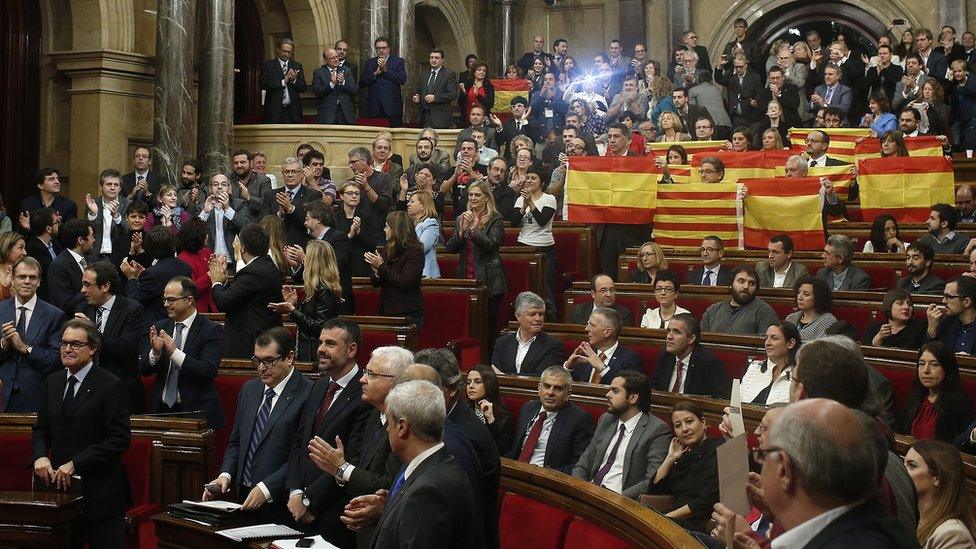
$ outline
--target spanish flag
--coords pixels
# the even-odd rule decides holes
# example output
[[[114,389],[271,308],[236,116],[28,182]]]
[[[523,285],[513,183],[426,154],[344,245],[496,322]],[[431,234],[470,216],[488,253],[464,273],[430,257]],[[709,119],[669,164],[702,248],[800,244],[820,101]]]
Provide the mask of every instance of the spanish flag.
[[[828,177],[834,184],[834,188],[835,192],[841,200],[846,202],[849,198],[851,184],[853,180],[851,172],[853,164],[842,164],[844,165],[815,167],[808,170],[808,177]],[[785,177],[785,165],[776,168],[776,177]]]
[[[737,185],[733,183],[705,184],[698,183],[675,186],[662,186],[658,187],[653,233],[656,243],[666,247],[698,247],[705,236],[714,235],[722,239],[726,246],[739,248],[739,225],[737,211]]]
[[[943,151],[942,144],[936,136],[919,136],[917,137],[905,137],[905,144],[910,156],[943,156]],[[881,144],[880,139],[871,138],[867,138],[855,144],[855,153],[858,160],[869,158],[881,158]]]
[[[892,157],[862,160],[859,164],[859,174],[860,200],[862,215],[865,220],[872,220],[878,215],[885,213],[893,216],[900,222],[921,222],[927,219],[933,204],[940,203],[954,204],[954,174],[952,161],[942,156]]]
[[[790,133],[790,140],[793,150],[802,152],[806,150],[805,140],[810,132],[816,130],[826,132],[830,138],[830,142],[827,151],[827,155],[848,163],[853,163],[855,159],[855,146],[858,139],[869,137],[869,128],[791,128]]]
[[[786,234],[790,236],[797,250],[821,250],[824,245],[824,232],[819,177],[793,178],[775,178],[739,180],[747,188],[747,196],[743,202],[743,238],[745,249],[765,249],[770,238],[779,234]]]
[[[679,145],[683,147],[688,156],[689,161],[697,155],[707,155],[703,153],[713,153],[725,150],[726,141],[694,141],[677,143],[663,142],[650,142],[651,152],[653,156],[666,156],[669,148],[674,145]]]
[[[652,157],[570,157],[566,181],[566,197],[568,221],[586,223],[649,224],[653,221],[659,177],[662,171],[654,165]]]
[[[722,161],[725,166],[725,176],[723,181],[727,183],[734,183],[742,179],[768,178],[775,177],[777,168],[785,166],[786,160],[797,152],[788,150],[780,151],[751,151],[741,152],[723,151],[712,154],[696,156],[691,163],[693,168],[692,181],[701,182],[700,168],[702,160],[709,156],[713,156]]]
[[[518,96],[524,96],[528,101],[532,85],[528,80],[519,78],[517,79],[490,79],[495,91],[493,113],[503,120],[511,117],[511,100]]]

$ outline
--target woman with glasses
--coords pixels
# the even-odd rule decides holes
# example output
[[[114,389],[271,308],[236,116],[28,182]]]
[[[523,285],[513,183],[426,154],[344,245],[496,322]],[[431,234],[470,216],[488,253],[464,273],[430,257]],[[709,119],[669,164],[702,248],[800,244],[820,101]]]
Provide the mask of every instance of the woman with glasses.
[[[465,381],[465,395],[469,404],[473,409],[478,417],[486,426],[500,451],[504,452],[512,446],[515,432],[515,425],[513,416],[501,399],[497,375],[490,366],[482,365],[476,365],[467,374]]]
[[[753,361],[749,364],[740,384],[742,401],[760,405],[769,405],[775,403],[788,403],[790,399],[790,390],[792,371],[796,363],[796,354],[800,345],[800,334],[794,323],[783,321],[767,327],[764,346],[766,353],[765,359]]]
[[[365,252],[365,260],[372,269],[371,284],[380,289],[378,314],[382,316],[401,316],[410,318],[419,331],[423,325],[423,297],[421,291],[421,284],[424,262],[424,252],[415,232],[413,223],[405,211],[392,211],[387,216],[384,231],[386,242],[385,248],[374,253],[370,251]]]
[[[634,283],[650,284],[653,285],[658,272],[668,269],[668,262],[662,249],[656,242],[648,241],[641,245],[638,253],[637,270],[630,272],[630,281]]]
[[[886,347],[906,349],[918,349],[924,340],[927,323],[922,320],[914,318],[913,300],[909,291],[902,289],[894,289],[889,291],[884,295],[881,312],[883,321],[872,321],[865,330],[861,344],[879,347]]]
[[[372,217],[363,214],[362,193],[360,186],[353,180],[349,180],[341,185],[338,191],[341,204],[339,213],[336,217],[336,229],[346,232],[350,242],[349,263],[347,267],[351,272],[351,276],[360,277],[369,277],[372,271],[364,259],[364,252],[369,251],[375,251],[376,247],[382,244],[382,228],[373,226]]]
[[[826,335],[826,329],[837,322],[837,318],[830,312],[832,305],[832,291],[825,281],[817,277],[807,276],[798,280],[794,286],[795,300],[797,310],[787,315],[786,320],[796,325],[799,330],[802,342],[808,342]]]
[[[659,306],[654,309],[648,308],[641,320],[641,328],[666,329],[671,319],[677,314],[691,312],[675,304],[680,290],[680,280],[675,272],[668,270],[659,271],[653,282],[654,288],[654,294]]]
[[[918,497],[918,509],[920,518],[916,533],[919,543],[926,549],[947,548],[976,548],[976,522],[972,511],[973,504],[959,452],[954,446],[941,441],[920,440],[915,442],[905,455],[904,464],[915,486]]]
[[[966,430],[975,417],[972,403],[961,387],[959,371],[955,356],[945,345],[938,341],[932,341],[922,346],[917,357],[917,374],[913,383],[912,395],[906,407],[896,416],[895,431],[918,439],[939,440],[950,442],[958,435]]]

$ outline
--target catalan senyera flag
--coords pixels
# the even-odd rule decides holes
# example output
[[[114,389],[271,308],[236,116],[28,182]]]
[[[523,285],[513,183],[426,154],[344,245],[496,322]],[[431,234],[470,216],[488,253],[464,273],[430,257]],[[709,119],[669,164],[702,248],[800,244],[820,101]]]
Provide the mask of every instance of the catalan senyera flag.
[[[656,242],[662,246],[679,247],[699,247],[704,236],[715,235],[722,239],[726,246],[739,248],[739,228],[737,212],[737,185],[733,183],[705,184],[697,183],[681,185],[662,185],[658,187],[653,233]]]
[[[512,99],[519,95],[524,96],[528,101],[531,88],[531,83],[527,80],[519,78],[517,79],[490,79],[495,91],[495,98],[493,114],[495,114],[503,120],[507,117],[511,117],[511,112],[510,107]]]
[[[689,158],[693,158],[697,155],[704,155],[704,153],[711,153],[725,150],[726,141],[714,140],[716,141],[694,141],[677,143],[663,142],[656,142],[650,143],[652,156],[666,156],[668,149],[673,145],[677,144],[683,147]]]
[[[872,219],[883,213],[891,215],[900,222],[921,222],[927,220],[931,205],[938,203],[953,204],[955,196],[953,163],[943,156],[868,158],[859,162],[859,184],[862,215],[865,220]]]
[[[700,168],[701,162],[706,156],[713,156],[722,161],[725,166],[725,175],[723,182],[734,183],[741,179],[769,178],[775,177],[777,168],[785,165],[787,159],[797,153],[788,150],[780,151],[751,151],[741,152],[723,151],[705,155],[698,155],[691,161],[692,169],[692,181],[701,182]]]
[[[693,172],[693,169],[691,165],[668,165],[669,173],[673,182],[679,184],[700,183],[700,177],[697,181],[692,179],[696,173],[700,176],[699,172]]]
[[[905,143],[910,156],[943,156],[943,151],[942,144],[936,136],[920,136],[916,137],[905,137]],[[881,146],[880,139],[869,138],[863,140],[855,145],[855,154],[858,160],[869,158],[881,158]]]
[[[853,163],[855,159],[855,146],[857,139],[869,137],[869,128],[790,128],[790,142],[793,149],[799,151],[805,150],[805,140],[809,132],[816,130],[826,132],[830,138],[830,142],[827,151],[828,156],[841,160],[848,163]]]
[[[790,236],[797,250],[821,250],[824,245],[824,233],[820,192],[821,186],[819,177],[792,178],[778,177],[772,178],[739,180],[747,188],[747,196],[743,202],[743,242],[746,249],[765,249],[770,238],[778,234],[786,234]]]
[[[652,157],[629,157],[570,157],[566,181],[566,200],[569,221],[587,223],[648,224],[653,221],[658,187],[661,170],[655,166]]]

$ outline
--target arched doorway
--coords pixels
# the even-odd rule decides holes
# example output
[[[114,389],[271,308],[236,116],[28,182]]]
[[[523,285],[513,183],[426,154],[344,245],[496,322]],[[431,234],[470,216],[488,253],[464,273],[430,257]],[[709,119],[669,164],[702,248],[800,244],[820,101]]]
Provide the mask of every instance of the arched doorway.
[[[5,128],[0,137],[0,190],[8,211],[13,211],[23,196],[30,191],[30,180],[38,167],[39,149],[39,88],[41,33],[41,16],[37,0],[7,0],[0,3],[0,43],[5,54],[0,57],[0,96],[6,99],[0,107],[0,128]]]
[[[886,32],[886,25],[875,16],[858,6],[837,1],[822,1],[810,3],[795,2],[777,7],[766,13],[750,25],[750,34],[755,44],[768,54],[773,43],[780,38],[792,43],[803,39],[808,31],[815,30],[820,34],[824,46],[833,41],[838,34],[843,32],[852,42],[852,49],[870,55],[874,54],[878,39]]]
[[[235,124],[259,123],[261,115],[261,91],[259,82],[260,68],[264,58],[264,45],[259,12],[253,0],[235,0],[235,42],[234,115]]]

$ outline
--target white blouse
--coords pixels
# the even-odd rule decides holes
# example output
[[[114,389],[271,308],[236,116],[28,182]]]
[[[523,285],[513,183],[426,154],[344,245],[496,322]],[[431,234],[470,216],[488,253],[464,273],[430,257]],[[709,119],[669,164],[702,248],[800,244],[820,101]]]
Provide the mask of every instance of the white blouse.
[[[662,328],[662,322],[660,311],[660,307],[653,309],[648,308],[641,320],[640,328],[651,328],[655,329]],[[676,305],[675,311],[675,315],[682,313],[691,313],[688,310]],[[663,327],[665,329],[669,326],[666,324]],[[667,323],[670,324],[670,318]]]
[[[751,403],[764,389],[772,384],[765,402],[755,403],[768,405],[773,403],[790,401],[790,390],[792,366],[785,368],[774,381],[772,376],[775,365],[770,358],[765,360],[757,360],[750,363],[740,383],[741,398],[743,403]],[[765,365],[765,372],[761,371]]]

